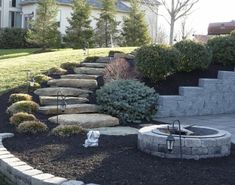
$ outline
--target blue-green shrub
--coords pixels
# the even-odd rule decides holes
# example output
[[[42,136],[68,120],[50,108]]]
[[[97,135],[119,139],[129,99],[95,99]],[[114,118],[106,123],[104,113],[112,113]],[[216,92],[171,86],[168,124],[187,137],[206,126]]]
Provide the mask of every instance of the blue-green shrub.
[[[208,45],[211,50],[213,54],[213,63],[220,64],[221,64],[225,66],[234,65],[235,63],[235,35],[234,37],[232,33],[231,36],[224,36],[216,37],[208,41]]]
[[[152,45],[148,46],[144,46],[138,49],[136,53],[135,58],[137,68],[144,76],[149,78],[154,81],[158,81],[163,79],[168,75],[169,75],[175,72],[179,62],[179,56],[180,54],[178,50],[172,47],[164,45]]]
[[[188,72],[199,69],[200,70],[207,69],[208,67],[211,63],[212,57],[211,53],[207,47],[199,43],[189,40],[183,40],[185,41],[181,41],[175,44],[174,47],[180,51],[180,61],[178,67],[177,66],[178,71]]]
[[[150,120],[152,115],[156,112],[156,104],[158,97],[154,89],[148,87],[138,81],[134,80],[117,80],[112,82],[108,83],[96,92],[97,96],[97,101],[99,105],[100,103],[101,108],[101,112],[109,114],[113,116],[118,117],[123,124],[134,123],[140,123],[143,119]]]

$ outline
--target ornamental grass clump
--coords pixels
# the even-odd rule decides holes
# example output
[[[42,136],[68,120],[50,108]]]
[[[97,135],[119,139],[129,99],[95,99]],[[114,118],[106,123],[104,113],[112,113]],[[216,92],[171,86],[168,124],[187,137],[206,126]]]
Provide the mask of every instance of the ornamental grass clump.
[[[17,102],[8,107],[7,112],[8,113],[12,115],[19,112],[33,113],[38,111],[39,107],[39,105],[33,101],[21,101]]]
[[[190,72],[194,70],[206,70],[211,63],[212,59],[212,55],[208,48],[202,44],[189,40],[185,40],[177,43],[173,46],[180,52],[180,60],[177,67],[177,71],[184,72]]]
[[[47,75],[63,75],[67,73],[67,70],[63,69],[59,67],[54,67],[50,68],[47,72]]]
[[[17,94],[11,94],[9,98],[9,103],[11,104],[21,101],[31,101],[32,100],[32,96],[31,96],[27,94],[19,93],[15,93]]]
[[[34,79],[36,83],[41,84],[46,83],[50,80],[52,79],[52,78],[46,75],[42,74],[37,74],[39,75],[34,76]]]
[[[79,134],[83,132],[84,131],[81,126],[77,125],[62,125],[58,126],[52,130],[52,134],[57,136],[66,137],[67,137]]]
[[[157,111],[155,106],[158,98],[158,96],[153,88],[148,87],[138,81],[134,80],[117,80],[112,82],[108,83],[96,92],[97,97],[97,101],[100,106],[100,110],[101,112],[109,114],[113,116],[118,117],[123,124],[136,123],[141,123],[142,120],[151,120],[151,116]]]
[[[17,113],[10,117],[10,123],[15,126],[17,127],[19,124],[25,121],[36,121],[37,119],[33,114],[29,114],[24,112],[20,112],[18,113]]]
[[[180,54],[178,50],[172,47],[165,45],[151,45],[149,46],[144,46],[138,49],[136,52],[135,58],[136,64],[138,71],[142,73],[144,77],[146,77],[156,82],[166,78],[169,75],[175,72],[176,72],[179,61],[179,58]]]
[[[59,66],[62,68],[66,70],[72,70],[78,66],[79,64],[75,62],[65,62],[67,63],[63,63]]]
[[[17,130],[19,133],[26,134],[34,135],[37,134],[41,134],[47,132],[48,128],[46,124],[39,121],[25,121],[21,123],[20,123],[18,127],[17,126]]]

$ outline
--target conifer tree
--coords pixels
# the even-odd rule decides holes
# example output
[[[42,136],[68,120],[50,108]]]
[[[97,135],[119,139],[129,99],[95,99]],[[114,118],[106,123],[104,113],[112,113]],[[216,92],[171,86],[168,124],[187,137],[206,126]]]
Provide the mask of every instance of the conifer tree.
[[[124,19],[124,24],[122,33],[124,45],[127,46],[139,46],[143,45],[148,44],[151,42],[151,39],[149,34],[148,27],[144,19],[144,13],[140,11],[139,2],[138,4],[137,0],[130,0],[131,5],[131,9],[128,17]]]
[[[115,20],[116,6],[116,0],[102,0],[102,6],[101,13],[96,25],[96,33],[95,31],[96,42],[99,47],[106,47],[110,46],[111,43],[116,42],[116,41],[118,38],[118,32],[117,27],[119,23]]]
[[[91,10],[89,4],[85,1],[87,0],[74,0],[73,3],[73,11],[71,19],[68,20],[70,24],[66,31],[67,35],[65,39],[66,42],[71,46],[75,48],[82,48],[87,47],[88,44],[90,48],[91,47],[93,46],[93,30],[91,26],[90,27],[91,20],[88,18],[90,18]]]
[[[32,20],[30,24],[31,27],[28,33],[28,35],[29,41],[40,46],[44,49],[48,48],[49,47],[57,47],[60,43],[60,35],[58,29],[58,24],[56,18],[58,11],[57,7],[56,0],[41,0],[38,2],[38,6],[36,12],[36,16],[35,20]]]

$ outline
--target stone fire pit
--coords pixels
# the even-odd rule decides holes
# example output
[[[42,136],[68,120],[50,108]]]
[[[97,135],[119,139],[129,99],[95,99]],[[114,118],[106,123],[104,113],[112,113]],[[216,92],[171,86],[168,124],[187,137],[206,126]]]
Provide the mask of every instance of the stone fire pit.
[[[198,126],[186,127],[188,126],[182,126],[183,131],[182,140],[182,157],[185,159],[193,159],[197,160],[203,158],[209,158],[222,157],[230,155],[231,141],[231,135],[229,132],[208,127]],[[179,137],[178,133],[172,134],[175,140],[174,148],[173,148],[172,152],[168,152],[166,145],[166,140],[169,135],[171,131],[168,129],[169,125],[159,125],[153,126],[145,127],[139,130],[138,135],[138,148],[142,151],[159,157],[168,158],[180,158],[180,146]]]

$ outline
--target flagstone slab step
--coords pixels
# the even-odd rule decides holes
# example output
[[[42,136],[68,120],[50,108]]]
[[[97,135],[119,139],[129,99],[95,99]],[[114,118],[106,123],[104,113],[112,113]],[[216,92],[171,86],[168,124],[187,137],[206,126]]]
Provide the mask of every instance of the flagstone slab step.
[[[80,66],[84,67],[97,68],[105,68],[107,64],[105,63],[99,63],[95,62],[97,63],[81,63]]]
[[[58,114],[72,114],[89,113],[94,113],[98,112],[98,106],[94,104],[75,104],[71,105],[67,105],[64,111],[63,112],[61,106],[58,106]],[[41,106],[39,109],[39,113],[41,113],[47,115],[56,115],[57,113],[57,107],[56,105],[53,105],[49,106]]]
[[[62,75],[61,78],[64,79],[96,79],[101,75],[94,75],[80,74],[71,74],[67,75]]]
[[[75,97],[76,96],[83,97],[87,97],[93,92],[89,90],[80,89],[76,88],[62,87],[47,87],[49,88],[44,88],[38,89],[35,91],[34,92],[36,95],[41,96],[57,96],[58,92],[60,95],[59,91],[60,92],[65,96],[71,96]]]
[[[84,128],[92,128],[107,127],[119,125],[119,121],[118,118],[113,117],[109,115],[102,114],[96,113],[98,114],[69,114],[59,115],[58,118],[58,123],[64,125],[72,125],[76,124],[79,125]],[[57,116],[56,116],[49,118],[49,121],[53,123],[57,123]]]
[[[74,72],[78,74],[82,74],[97,75],[103,75],[104,71],[104,69],[102,68],[97,68],[83,67],[76,67],[78,68],[74,68]]]
[[[133,135],[137,135],[138,133],[138,129],[132,127],[128,127],[119,126],[115,127],[105,127],[97,128],[89,129],[95,131],[99,131],[101,135],[119,136]]]
[[[97,86],[97,81],[93,79],[56,79],[48,81],[48,85],[52,86],[61,87],[71,87],[78,88],[93,89],[97,88],[98,84]]]
[[[39,96],[40,102],[40,104],[43,105],[57,105],[57,97],[53,96],[41,96],[40,98]],[[86,103],[90,101],[87,98],[83,97],[65,97],[65,100],[67,104],[77,104]],[[62,97],[58,97],[58,104],[61,104],[62,102]]]

